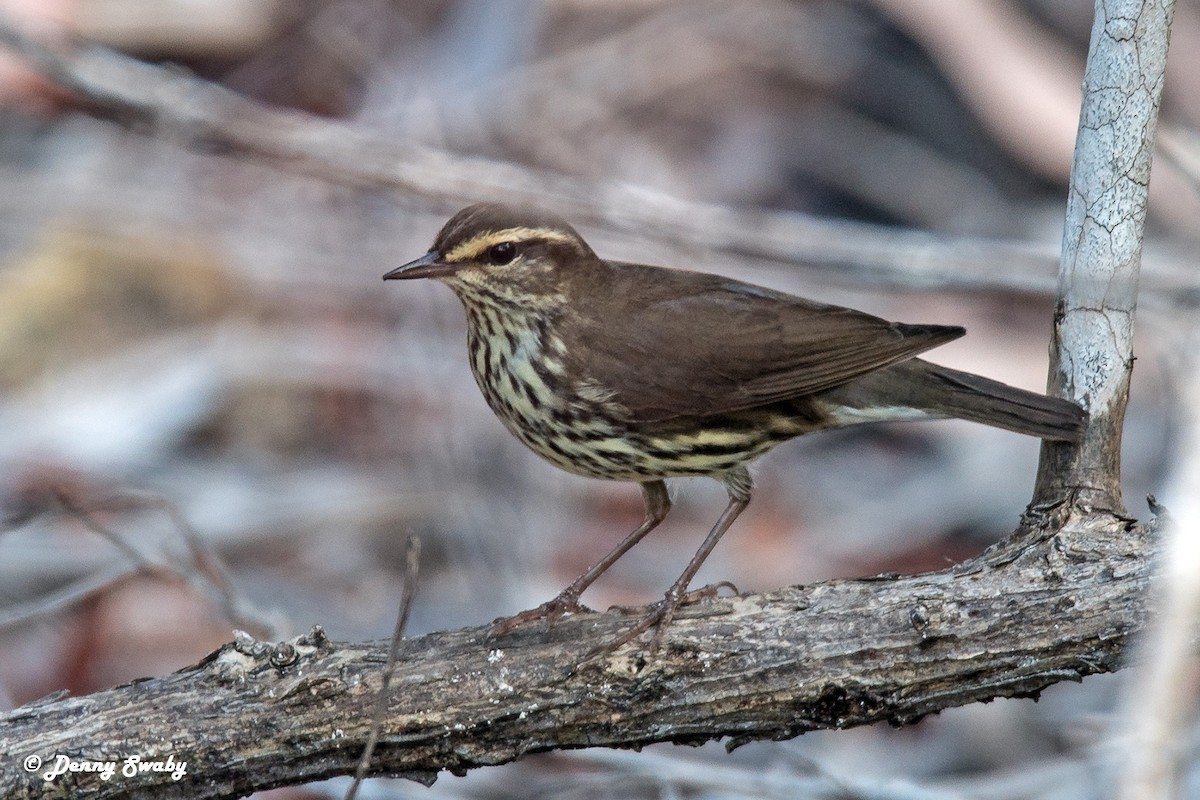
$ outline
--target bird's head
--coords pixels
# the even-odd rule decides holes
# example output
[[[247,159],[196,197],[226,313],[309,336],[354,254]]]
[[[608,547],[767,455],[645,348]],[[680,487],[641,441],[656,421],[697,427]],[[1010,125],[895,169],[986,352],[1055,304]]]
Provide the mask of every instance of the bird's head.
[[[385,273],[384,279],[432,278],[447,283],[466,304],[511,305],[534,307],[563,302],[563,282],[573,267],[597,257],[574,229],[562,219],[547,213],[485,203],[470,206],[455,214],[438,233],[431,249],[423,257]]]

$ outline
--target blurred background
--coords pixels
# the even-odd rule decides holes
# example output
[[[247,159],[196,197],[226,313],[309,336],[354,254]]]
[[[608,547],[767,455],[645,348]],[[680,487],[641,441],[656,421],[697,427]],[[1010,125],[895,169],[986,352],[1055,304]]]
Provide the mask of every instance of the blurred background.
[[[443,221],[470,201],[503,198],[505,175],[557,175],[577,187],[620,185],[705,208],[748,210],[821,232],[815,241],[787,238],[798,227],[763,228],[778,256],[763,258],[666,235],[652,224],[597,210],[576,225],[602,256],[715,271],[904,321],[966,325],[968,336],[931,354],[931,359],[1037,390],[1044,388],[1057,254],[1093,4],[1084,0],[674,1],[646,0],[0,0],[5,23],[45,37],[68,30],[148,61],[178,64],[251,99],[344,122],[378,140],[471,160],[481,182],[460,181],[436,193],[351,187],[188,145],[187,131],[155,136],[83,113],[77,101],[0,51],[0,684],[3,710],[63,688],[80,694],[192,664],[241,629],[278,639],[321,624],[336,641],[387,637],[399,602],[405,536],[419,534],[424,555],[409,634],[481,624],[547,600],[641,521],[637,487],[567,476],[526,451],[489,412],[467,370],[464,313],[445,286],[381,283],[382,273],[425,252]],[[1086,798],[1103,792],[1097,770],[1120,675],[1050,688],[1040,701],[1001,701],[949,711],[906,729],[874,727],[743,746],[556,753],[423,786],[371,780],[364,796],[419,798]],[[788,443],[757,464],[755,500],[705,566],[697,583],[730,580],[745,592],[830,578],[937,569],[977,553],[1013,529],[1030,496],[1039,443],[964,422],[859,427]],[[1151,197],[1133,389],[1124,447],[1126,502],[1135,517],[1171,474],[1172,366],[1200,284],[1195,268],[1200,251],[1200,1],[1178,0]],[[673,515],[583,598],[593,607],[654,601],[680,571],[726,501],[716,481],[678,481]],[[272,797],[340,797],[344,781],[272,793]]]

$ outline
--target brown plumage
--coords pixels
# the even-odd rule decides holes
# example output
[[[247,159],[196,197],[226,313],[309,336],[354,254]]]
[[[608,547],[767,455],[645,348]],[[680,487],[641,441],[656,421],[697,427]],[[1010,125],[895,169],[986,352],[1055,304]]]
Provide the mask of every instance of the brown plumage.
[[[510,431],[536,452],[562,468],[587,476],[639,482],[646,502],[646,519],[615,550],[550,602],[497,624],[499,633],[529,620],[557,617],[581,609],[577,598],[596,578],[665,517],[670,505],[663,479],[704,474],[724,481],[731,497],[728,507],[688,567],[652,612],[613,647],[657,625],[654,647],[708,552],[748,502],[752,483],[745,465],[779,443],[807,432],[869,421],[957,417],[1051,440],[1078,441],[1087,416],[1077,405],[923,361],[914,356],[965,334],[963,327],[895,323],[851,309],[818,303],[717,275],[601,260],[566,222],[552,215],[481,203],[458,212],[442,229],[428,254],[385,275],[386,279],[435,278],[450,286],[466,306],[472,371],[487,401]]]

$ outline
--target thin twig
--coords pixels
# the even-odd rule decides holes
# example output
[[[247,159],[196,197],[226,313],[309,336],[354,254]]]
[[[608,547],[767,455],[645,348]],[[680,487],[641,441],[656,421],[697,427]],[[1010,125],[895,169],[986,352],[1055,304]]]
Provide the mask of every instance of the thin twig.
[[[364,748],[356,768],[354,778],[345,796],[345,800],[354,800],[360,785],[366,777],[387,709],[390,685],[399,654],[400,643],[406,628],[416,590],[420,553],[420,539],[414,534],[410,534],[406,541],[405,554],[405,571],[403,579],[403,592],[387,659],[381,679],[374,712]]]
[[[142,573],[139,567],[122,566],[116,568],[86,576],[50,593],[39,596],[36,600],[5,607],[0,612],[0,630],[15,627],[35,619],[51,615],[68,609],[123,582],[132,576]]]
[[[156,509],[167,515],[187,547],[191,565],[203,580],[203,585],[214,591],[226,618],[259,638],[274,639],[276,632],[273,625],[266,621],[263,614],[250,614],[245,609],[246,603],[238,594],[221,559],[174,503],[162,495],[142,490],[128,490],[113,496],[112,500],[130,499],[142,506]],[[191,586],[196,587],[197,583],[184,572],[180,571]]]
[[[53,496],[64,510],[94,532],[112,543],[134,563],[142,574],[178,581],[201,594],[215,595],[223,613],[229,621],[262,638],[273,638],[275,627],[265,620],[263,614],[252,614],[244,610],[244,604],[238,596],[219,558],[206,544],[180,511],[168,499],[150,492],[126,490],[89,503],[88,509],[59,490]],[[189,556],[188,567],[152,561],[125,540],[121,535],[96,519],[93,510],[128,510],[132,506],[138,508],[151,508],[164,512],[187,545]]]
[[[162,576],[166,574],[175,575],[174,571],[152,561],[130,544],[118,533],[100,522],[89,509],[85,508],[58,488],[52,490],[53,496],[64,512],[79,521],[89,530],[107,540],[125,555],[141,572]]]

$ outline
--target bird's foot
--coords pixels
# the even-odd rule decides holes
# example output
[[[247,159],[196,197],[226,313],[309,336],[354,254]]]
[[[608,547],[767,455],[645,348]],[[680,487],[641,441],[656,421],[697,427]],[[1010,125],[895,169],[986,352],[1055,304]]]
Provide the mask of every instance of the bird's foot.
[[[667,629],[680,606],[692,601],[697,592],[682,592],[671,589],[661,600],[654,604],[638,623],[612,640],[590,651],[583,660],[588,661],[598,657],[610,654],[626,644],[640,637],[647,632],[653,630],[646,653],[646,660],[653,659],[661,647]],[[617,607],[621,613],[633,613],[634,609],[627,607]],[[645,607],[640,607],[636,611],[645,613]]]
[[[544,603],[535,608],[524,611],[510,617],[495,620],[489,630],[489,637],[504,635],[519,627],[532,622],[544,621],[547,630],[568,614],[585,613],[594,611],[579,602],[577,593],[568,588],[551,600]]]
[[[683,604],[691,603],[702,599],[708,599],[720,597],[723,589],[731,593],[727,596],[738,597],[741,593],[734,583],[727,581],[720,581],[688,592],[683,600]]]
[[[735,596],[741,594],[735,585],[727,581],[722,581],[689,591],[684,591],[674,588],[668,591],[663,599],[651,606],[647,613],[645,607],[615,606],[609,608],[623,614],[645,613],[638,623],[615,639],[590,651],[583,660],[588,661],[601,656],[610,654],[649,631],[654,630],[646,655],[647,660],[652,659],[661,647],[667,629],[673,619],[678,608],[700,600],[718,597],[722,589],[728,589]]]
[[[615,639],[596,649],[590,655],[609,655],[626,644],[638,638],[647,632],[653,630],[646,653],[647,660],[653,659],[661,647],[667,628],[674,617],[676,609],[685,601],[685,596],[674,596],[670,592],[661,600],[652,606],[649,612],[645,614],[638,623]]]
[[[739,596],[741,591],[730,581],[720,581],[687,592],[681,596],[677,604],[678,606],[687,605],[701,600],[719,597],[722,590],[728,590],[732,596]],[[626,615],[642,614],[646,608],[642,606],[614,605],[609,607],[607,611],[614,611]]]

